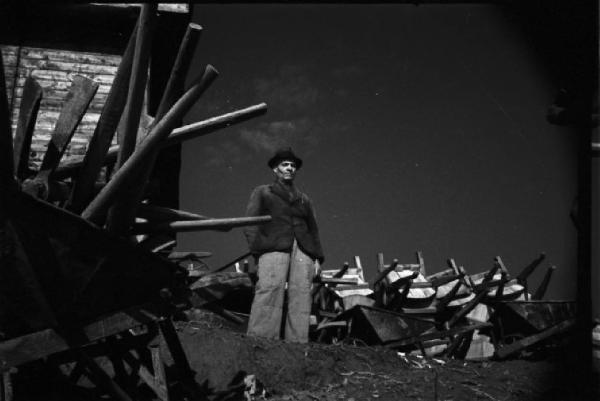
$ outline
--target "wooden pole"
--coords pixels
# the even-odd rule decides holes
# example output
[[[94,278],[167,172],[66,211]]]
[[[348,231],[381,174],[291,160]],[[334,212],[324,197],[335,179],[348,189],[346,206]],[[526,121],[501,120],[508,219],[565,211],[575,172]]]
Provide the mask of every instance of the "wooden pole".
[[[263,103],[252,106],[205,120],[174,129],[162,146],[165,147],[205,135],[230,126],[250,119],[263,114],[267,111],[267,105]],[[83,158],[75,158],[60,165],[53,176],[59,179],[71,176],[82,166]],[[103,166],[114,162],[118,159],[119,145],[110,147],[103,162]]]
[[[209,217],[189,212],[169,208],[146,204],[141,204],[138,210],[137,217],[139,217],[153,222],[183,220],[206,220],[211,218]]]
[[[136,41],[138,22],[131,35],[127,46],[120,63],[105,103],[84,157],[78,175],[73,187],[67,207],[71,212],[80,213],[93,194],[95,182],[102,167],[105,163],[105,158],[110,148],[111,143],[126,102],[132,66],[134,48]],[[118,153],[117,147],[114,156],[115,161]]]
[[[197,100],[217,77],[219,73],[209,64],[200,79],[195,80],[192,86],[176,103],[169,111],[155,126],[132,155],[116,173],[111,180],[101,191],[82,213],[83,217],[96,223],[103,219],[108,209],[124,192],[146,167],[145,163],[152,154],[155,149],[160,146],[173,129],[175,125],[189,110]]]
[[[165,146],[180,143],[184,141],[208,134],[220,129],[225,128],[238,123],[243,122],[260,115],[266,113],[267,109],[266,103],[261,103],[249,107],[191,124],[175,129],[166,141]]]
[[[539,286],[536,290],[532,297],[533,300],[542,300],[545,294],[555,269],[556,269],[556,266],[552,265],[547,270],[542,281]]]
[[[185,79],[187,75],[194,51],[203,28],[196,24],[189,24],[181,44],[162,98],[157,111],[154,121],[160,121],[160,120],[181,94]],[[160,147],[152,152],[147,163],[147,168],[143,170],[141,176],[135,181],[133,186],[129,191],[129,196],[125,197],[114,205],[109,212],[108,225],[108,229],[114,232],[121,233],[125,232],[130,225],[134,222],[137,207],[142,200],[146,187],[151,175],[159,153]],[[149,131],[153,128],[150,126]]]
[[[146,3],[142,5],[140,13],[133,58],[126,105],[123,112],[122,121],[123,132],[119,132],[119,137],[120,149],[117,164],[119,167],[123,165],[135,149],[138,128],[143,105],[144,95],[147,79],[150,54],[153,33],[155,24],[157,3]]]
[[[524,268],[522,270],[517,276],[516,278],[518,283],[522,285],[526,286],[527,279],[534,271],[540,264],[545,258],[545,253],[542,253],[528,265]]]
[[[117,168],[121,167],[134,151],[138,138],[138,129],[144,101],[145,90],[147,81],[152,39],[155,25],[157,4],[153,3],[142,4],[139,22],[140,20],[132,64],[131,78],[129,84],[129,89],[122,122],[123,131],[119,136],[120,147],[117,162]],[[111,207],[108,217],[107,226],[108,230],[118,234],[124,233],[133,222],[135,216],[131,204],[131,197],[123,197],[115,202]]]
[[[171,71],[170,76],[156,113],[155,120],[159,121],[176,101],[180,94],[180,88],[182,88],[189,69],[194,52],[202,32],[202,27],[194,23],[189,23],[183,38],[175,61]]]
[[[389,267],[385,268],[381,271],[380,271],[378,275],[373,282],[373,286],[376,286],[375,285],[386,277],[388,273],[395,270],[398,264],[398,260],[394,259],[392,263]],[[380,253],[381,257],[381,259],[378,255],[378,262],[380,263],[380,267],[383,266],[383,254]]]
[[[24,85],[18,119],[17,127],[13,143],[14,147],[14,171],[19,179],[25,179],[28,171],[29,154],[31,146],[31,141],[41,100],[43,92],[42,88],[36,80],[29,75],[26,80]]]
[[[156,224],[152,223],[140,223],[134,224],[132,230],[134,234],[144,234],[162,232],[185,232],[207,230],[218,230],[227,231],[235,227],[240,227],[244,226],[262,224],[271,221],[271,216],[258,216],[254,217],[225,218],[217,219],[210,219],[190,221],[176,221]]]

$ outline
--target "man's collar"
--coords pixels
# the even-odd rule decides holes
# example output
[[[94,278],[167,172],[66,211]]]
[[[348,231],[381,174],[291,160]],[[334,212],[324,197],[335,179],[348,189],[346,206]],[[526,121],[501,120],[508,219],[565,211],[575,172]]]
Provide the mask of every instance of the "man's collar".
[[[279,196],[286,201],[290,203],[297,201],[301,197],[300,193],[297,189],[293,184],[289,185],[286,185],[275,179],[275,182],[270,185],[271,188],[274,193]]]

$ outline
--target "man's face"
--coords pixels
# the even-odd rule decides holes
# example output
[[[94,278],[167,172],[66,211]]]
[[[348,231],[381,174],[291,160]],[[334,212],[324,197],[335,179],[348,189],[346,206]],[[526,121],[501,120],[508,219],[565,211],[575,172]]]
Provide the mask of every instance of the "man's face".
[[[294,180],[296,173],[297,168],[296,167],[296,162],[288,160],[282,160],[273,170],[273,171],[279,180],[290,182]]]

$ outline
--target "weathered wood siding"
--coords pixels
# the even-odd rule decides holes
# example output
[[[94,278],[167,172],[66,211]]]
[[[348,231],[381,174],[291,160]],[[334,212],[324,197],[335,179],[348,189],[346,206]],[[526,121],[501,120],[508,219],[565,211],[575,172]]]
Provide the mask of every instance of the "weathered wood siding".
[[[9,104],[11,105],[13,133],[15,132],[24,83],[26,78],[30,75],[36,79],[43,88],[43,95],[32,141],[32,154],[30,159],[34,164],[38,164],[42,158],[68,91],[73,75],[78,74],[91,78],[100,84],[99,88],[83,119],[78,127],[72,140],[66,152],[65,157],[84,154],[102,109],[121,58],[120,56],[86,52],[57,50],[53,49],[0,45],[4,63]]]

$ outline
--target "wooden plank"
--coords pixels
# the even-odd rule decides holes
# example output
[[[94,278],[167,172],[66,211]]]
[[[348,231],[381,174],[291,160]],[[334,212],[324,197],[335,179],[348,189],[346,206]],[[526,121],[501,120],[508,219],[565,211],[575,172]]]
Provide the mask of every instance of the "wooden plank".
[[[208,65],[200,79],[195,80],[191,87],[177,102],[165,116],[156,125],[140,145],[136,151],[116,173],[108,184],[104,187],[100,193],[88,206],[81,215],[87,219],[94,221],[101,221],[110,206],[119,198],[125,196],[128,188],[143,170],[152,167],[145,164],[148,159],[169,135],[175,126],[216,78],[219,74],[212,66]]]
[[[24,46],[22,49],[22,58],[27,60],[34,59],[73,63],[78,63],[103,66],[118,66],[120,60],[120,56],[103,53],[72,51],[66,51],[57,49]],[[12,54],[16,54],[17,47],[13,47],[9,50]]]
[[[75,76],[70,91],[70,97],[68,98],[56,124],[55,129],[41,164],[40,170],[34,179],[25,181],[23,185],[23,190],[33,196],[44,198],[48,196],[48,178],[57,167],[75,131],[97,89],[98,85],[91,80],[81,76]]]
[[[105,158],[111,144],[125,105],[127,91],[129,86],[137,27],[135,28],[131,36],[107,99],[89,144],[87,152],[82,162],[82,166],[73,187],[67,208],[75,213],[81,213],[91,198],[96,180],[104,163]]]
[[[45,92],[58,91],[68,91],[71,85],[69,81],[46,79],[37,79],[38,83],[41,85]],[[101,84],[98,89],[98,93],[107,94],[110,90],[110,85],[106,84]],[[16,81],[16,88],[23,87],[25,83],[26,77],[19,77]],[[8,82],[7,87],[12,87],[12,82]],[[78,74],[83,76],[86,74]]]
[[[85,112],[99,85],[87,78],[80,76],[75,76],[71,86],[70,93],[56,123],[55,130],[41,166],[41,170],[51,172],[57,167],[64,152],[78,124],[83,120]]]
[[[43,91],[41,87],[33,78],[29,77],[26,82],[25,88],[23,92],[23,101],[20,102],[18,123],[14,139],[14,170],[20,179],[25,179],[28,171],[29,154],[31,146],[31,141]]]

